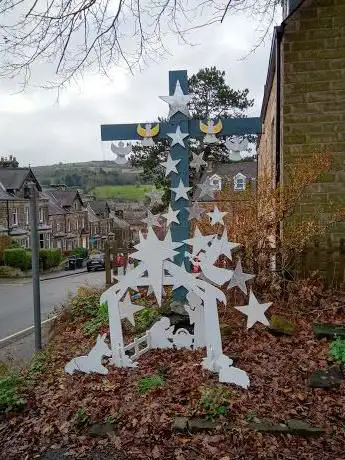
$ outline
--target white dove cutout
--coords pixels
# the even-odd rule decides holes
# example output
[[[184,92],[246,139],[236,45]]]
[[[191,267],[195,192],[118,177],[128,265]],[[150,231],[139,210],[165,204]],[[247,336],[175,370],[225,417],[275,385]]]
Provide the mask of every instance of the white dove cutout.
[[[126,147],[124,143],[125,142],[121,141],[120,141],[117,147],[113,142],[111,145],[111,149],[112,151],[115,155],[115,162],[120,165],[122,165],[128,163],[128,158],[127,156],[131,153],[132,149],[132,146],[129,142]]]

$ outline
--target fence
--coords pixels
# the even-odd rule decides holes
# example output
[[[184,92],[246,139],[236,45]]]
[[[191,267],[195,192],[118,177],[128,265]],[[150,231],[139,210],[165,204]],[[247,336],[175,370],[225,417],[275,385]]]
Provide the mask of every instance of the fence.
[[[134,341],[124,347],[124,351],[126,352],[131,350],[134,349],[134,353],[129,355],[129,356],[132,360],[136,360],[137,359],[142,355],[150,350],[150,332],[148,331],[147,330],[146,334],[139,338],[134,338]],[[142,345],[146,343],[146,346],[142,346]]]

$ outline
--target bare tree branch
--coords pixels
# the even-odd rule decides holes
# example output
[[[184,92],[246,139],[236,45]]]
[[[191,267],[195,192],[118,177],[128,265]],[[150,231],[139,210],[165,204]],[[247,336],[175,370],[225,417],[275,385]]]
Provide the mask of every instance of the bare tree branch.
[[[38,63],[48,63],[55,66],[57,86],[66,84],[71,80],[80,76],[89,68],[106,75],[112,67],[124,64],[132,72],[151,61],[156,61],[169,52],[168,42],[172,35],[176,35],[182,43],[192,45],[189,36],[191,32],[208,26],[212,24],[225,22],[225,18],[240,11],[266,20],[267,28],[261,33],[264,39],[273,20],[276,7],[280,0],[170,0],[0,0],[0,77],[19,77],[24,85],[29,81],[33,67]]]

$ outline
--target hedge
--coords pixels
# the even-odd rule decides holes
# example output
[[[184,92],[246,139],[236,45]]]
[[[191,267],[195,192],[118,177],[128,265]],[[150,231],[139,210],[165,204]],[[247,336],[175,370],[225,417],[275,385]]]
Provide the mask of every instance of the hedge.
[[[0,237],[0,264],[3,263],[4,251],[9,248],[11,243],[11,239],[9,236],[5,235],[1,236]]]
[[[12,249],[4,249],[4,263],[9,266],[21,269],[23,271],[28,271],[31,267],[31,251],[28,251],[23,248],[16,248]],[[61,263],[62,259],[61,251],[58,249],[41,249],[39,254],[40,260],[40,267],[44,270],[46,270],[57,266]]]
[[[78,257],[80,257],[84,259],[87,257],[87,249],[82,247],[77,247],[72,251],[72,255],[74,255]]]
[[[31,252],[27,251],[23,248],[15,248],[11,249],[4,249],[4,263],[9,266],[21,269],[23,271],[28,271],[31,267]]]
[[[62,259],[61,251],[58,249],[41,249],[39,254],[40,258],[40,264],[43,270],[46,270],[57,266],[61,263]]]

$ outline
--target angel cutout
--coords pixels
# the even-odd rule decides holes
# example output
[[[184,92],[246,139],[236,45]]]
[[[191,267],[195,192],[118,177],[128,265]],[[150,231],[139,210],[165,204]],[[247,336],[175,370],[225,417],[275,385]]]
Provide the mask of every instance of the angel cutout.
[[[118,146],[113,143],[111,145],[111,149],[112,151],[115,155],[115,161],[116,163],[121,165],[125,164],[129,161],[128,160],[127,156],[131,153],[132,149],[132,146],[129,142],[126,147],[124,143],[125,142],[121,141],[120,141],[118,145]]]
[[[208,120],[207,124],[204,124],[201,120],[200,123],[200,131],[206,134],[204,139],[204,143],[207,144],[217,143],[217,137],[214,135],[220,133],[223,127],[221,119],[215,124],[213,120]]]
[[[152,137],[157,136],[159,132],[159,126],[158,122],[153,128],[151,123],[146,123],[144,128],[139,124],[138,123],[137,129],[137,133],[143,138],[141,142],[142,142],[142,146],[153,146],[154,144]]]

